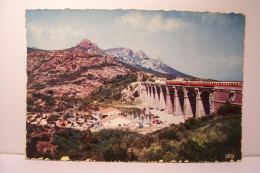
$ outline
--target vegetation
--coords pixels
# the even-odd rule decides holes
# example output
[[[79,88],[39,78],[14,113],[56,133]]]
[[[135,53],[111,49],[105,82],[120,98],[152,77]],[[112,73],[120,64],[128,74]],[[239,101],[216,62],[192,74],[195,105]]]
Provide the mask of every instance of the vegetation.
[[[135,107],[131,108],[120,108],[120,110],[121,110],[123,115],[141,115],[142,111],[141,109],[137,108],[133,108]]]
[[[213,115],[207,116],[197,119],[190,119],[183,123],[165,128],[146,135],[139,134],[126,130],[102,130],[98,132],[92,132],[89,130],[81,131],[73,129],[44,127],[27,124],[27,147],[26,149],[28,158],[49,158],[55,160],[67,155],[72,160],[83,160],[90,159],[98,161],[138,161],[143,162],[163,160],[165,162],[169,162],[174,160],[183,162],[187,160],[191,162],[201,162],[228,161],[232,159],[236,161],[241,159],[241,114],[225,114],[223,115]]]
[[[217,113],[222,115],[237,114],[241,114],[241,106],[236,105],[232,105],[231,103],[227,101],[224,106],[223,106],[219,108]]]
[[[118,75],[114,78],[110,80],[106,80],[103,85],[99,87],[93,92],[91,96],[91,100],[95,100],[99,102],[103,102],[106,100],[111,100],[109,101],[118,100],[122,97],[121,93],[130,83],[138,81],[137,80],[137,75],[135,74],[127,74],[125,75]]]
[[[52,108],[56,103],[55,98],[49,95],[45,95],[40,93],[33,92],[30,98],[28,95],[27,100],[27,111],[30,112],[41,112],[45,110],[46,109],[52,109]],[[39,104],[37,104],[38,99],[39,101],[40,99],[42,103],[43,102],[45,106],[45,108],[43,108],[43,106]]]
[[[137,158],[133,151],[129,150],[128,149],[131,143],[133,143],[140,135],[133,132],[128,131],[112,130],[103,130],[99,132],[95,133],[91,133],[90,130],[80,131],[69,128],[67,129],[43,127],[39,127],[32,125],[27,124],[27,145],[26,152],[28,158],[49,158],[54,160],[58,160],[64,156],[68,156],[72,160],[84,160],[89,159],[101,161],[133,161],[137,160]],[[47,144],[45,145],[53,147],[46,147],[44,154],[38,146],[43,143]],[[38,135],[33,131],[36,130]]]

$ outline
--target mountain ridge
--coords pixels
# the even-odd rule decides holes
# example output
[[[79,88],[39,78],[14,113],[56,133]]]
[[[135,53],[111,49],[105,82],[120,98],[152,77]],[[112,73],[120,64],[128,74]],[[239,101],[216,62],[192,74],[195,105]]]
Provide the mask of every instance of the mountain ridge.
[[[139,67],[141,67],[145,69],[148,69],[159,72],[160,73],[173,75],[175,77],[192,78],[192,76],[186,74],[174,69],[171,67],[165,64],[160,60],[156,60],[148,57],[144,51],[142,50],[140,50],[136,52],[129,48],[119,47],[117,48],[112,48],[104,50],[104,52],[108,55],[110,55],[115,56],[119,58],[124,62],[134,66],[138,68]]]
[[[77,52],[81,52],[81,54],[85,54],[83,52],[87,51],[88,55],[88,56],[85,57],[90,57],[98,54],[98,56],[113,56],[118,58],[123,62],[144,71],[156,74],[164,74],[171,75],[175,78],[186,78],[190,79],[194,77],[179,71],[165,64],[159,59],[153,59],[148,57],[148,56],[143,50],[135,51],[129,48],[119,47],[118,48],[100,49],[97,44],[92,42],[88,39],[82,39],[76,46],[60,50],[62,51]],[[44,52],[48,52],[49,50],[44,50],[35,48],[35,52],[39,52],[43,51]],[[34,48],[27,48],[28,53],[32,52]],[[59,51],[59,50],[50,50],[51,52],[55,51]]]

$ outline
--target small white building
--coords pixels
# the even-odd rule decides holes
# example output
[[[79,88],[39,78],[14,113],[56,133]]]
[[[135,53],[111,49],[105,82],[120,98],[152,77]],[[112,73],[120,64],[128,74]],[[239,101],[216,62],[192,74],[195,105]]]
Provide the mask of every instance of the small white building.
[[[125,117],[121,115],[111,115],[111,116],[104,118],[101,120],[103,126],[106,127],[116,128],[117,127],[130,127],[133,123],[133,121],[129,118]]]
[[[108,107],[110,108],[103,109],[100,113],[101,116],[104,117],[108,117],[112,115],[118,115],[122,113],[119,109],[112,107]]]

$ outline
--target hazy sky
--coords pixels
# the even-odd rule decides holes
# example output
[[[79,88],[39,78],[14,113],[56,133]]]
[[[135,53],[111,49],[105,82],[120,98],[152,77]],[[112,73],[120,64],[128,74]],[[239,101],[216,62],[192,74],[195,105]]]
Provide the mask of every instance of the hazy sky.
[[[27,39],[27,46],[51,50],[68,48],[76,45],[84,38],[88,39],[97,44],[102,49],[121,47],[131,48],[136,51],[143,50],[151,58],[156,59],[160,58],[164,63],[179,71],[193,76],[221,80],[242,80],[243,76],[244,41],[245,17],[240,14],[230,14],[202,12],[154,11],[126,10],[26,10],[26,17]]]

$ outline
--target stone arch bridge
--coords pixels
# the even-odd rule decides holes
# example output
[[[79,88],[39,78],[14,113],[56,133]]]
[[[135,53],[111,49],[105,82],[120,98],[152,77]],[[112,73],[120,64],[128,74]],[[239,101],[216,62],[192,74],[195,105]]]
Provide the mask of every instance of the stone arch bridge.
[[[219,107],[223,105],[228,101],[232,104],[242,106],[242,87],[226,86],[208,86],[194,85],[190,86],[182,85],[172,85],[159,83],[145,82],[141,82],[141,97],[143,104],[143,106],[149,109],[152,109],[176,116],[182,115],[185,119],[193,117],[200,117],[207,114],[216,113]]]

